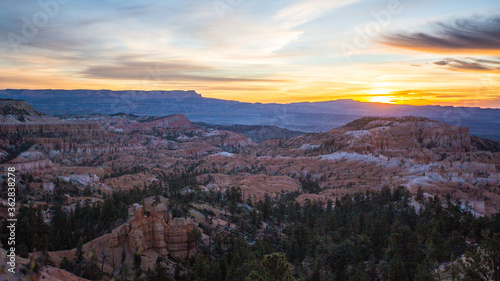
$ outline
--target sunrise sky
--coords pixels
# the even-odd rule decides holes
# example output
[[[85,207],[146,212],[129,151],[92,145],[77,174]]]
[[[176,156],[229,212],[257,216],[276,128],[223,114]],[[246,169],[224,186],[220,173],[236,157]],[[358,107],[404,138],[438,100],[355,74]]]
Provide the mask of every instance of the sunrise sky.
[[[496,0],[459,1],[455,0],[278,0],[274,1],[240,0],[76,1],[37,0],[33,1],[1,1],[0,18],[0,89],[13,88],[34,89],[194,90],[206,97],[253,102],[293,102],[343,99],[416,105],[433,104],[500,108],[500,2]]]

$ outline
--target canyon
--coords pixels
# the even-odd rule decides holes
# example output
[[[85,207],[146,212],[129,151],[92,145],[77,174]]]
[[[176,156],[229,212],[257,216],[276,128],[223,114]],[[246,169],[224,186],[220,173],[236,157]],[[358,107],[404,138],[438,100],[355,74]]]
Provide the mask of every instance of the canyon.
[[[53,202],[47,204],[47,199],[58,195],[66,211],[86,206],[100,206],[112,195],[121,192],[145,192],[156,190],[173,197],[149,197],[126,206],[127,219],[114,222],[111,227],[82,246],[89,259],[92,253],[99,253],[109,261],[102,265],[104,271],[112,275],[124,254],[129,260],[141,255],[143,271],[151,270],[159,260],[172,272],[174,261],[189,260],[197,255],[197,243],[210,240],[214,233],[227,231],[236,227],[229,212],[202,202],[192,203],[182,212],[172,198],[189,198],[199,196],[222,196],[236,186],[240,191],[244,202],[255,203],[268,197],[277,198],[286,194],[296,194],[296,202],[302,205],[312,201],[332,204],[347,195],[403,187],[408,191],[416,208],[424,208],[415,199],[419,193],[428,198],[448,196],[476,217],[489,216],[500,211],[500,153],[495,142],[470,135],[469,128],[446,124],[424,117],[363,117],[327,131],[318,133],[306,133],[257,127],[216,126],[191,122],[183,113],[164,116],[140,116],[132,114],[49,116],[35,110],[25,101],[0,100],[3,121],[0,125],[0,165],[3,171],[7,167],[15,167],[20,177],[19,188],[25,206],[43,206],[44,218],[49,223],[54,217]],[[60,266],[64,257],[74,260],[76,248],[47,253],[55,266]],[[41,251],[34,251],[30,257],[42,257]],[[65,276],[70,273],[59,271],[58,275]],[[57,270],[47,266],[45,270]]]

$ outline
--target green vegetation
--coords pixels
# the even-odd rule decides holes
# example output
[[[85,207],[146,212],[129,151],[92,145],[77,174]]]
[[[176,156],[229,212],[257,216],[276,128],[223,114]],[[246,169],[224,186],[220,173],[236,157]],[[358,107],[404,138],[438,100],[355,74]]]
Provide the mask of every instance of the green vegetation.
[[[128,214],[128,205],[138,202],[148,193],[137,189],[126,192],[117,192],[110,196],[105,198],[103,202],[92,203],[89,201],[85,201],[80,204],[74,204],[73,207],[63,207],[59,201],[51,207],[46,206],[42,207],[28,207],[24,206],[19,209],[17,239],[22,242],[19,247],[24,251],[20,254],[26,254],[35,250],[54,251],[65,250],[75,248],[80,240],[85,243],[109,231],[113,228],[126,221]],[[1,241],[3,245],[7,245],[7,240],[5,236]],[[50,222],[46,222],[47,218],[50,213]],[[57,197],[57,192],[55,192],[55,197]]]
[[[475,218],[449,197],[442,199],[438,197],[426,200],[419,193],[421,207],[418,214],[410,203],[410,195],[404,187],[356,194],[326,204],[308,201],[301,205],[296,202],[297,193],[284,193],[274,197],[266,196],[260,200],[244,198],[240,188],[231,186],[226,192],[197,190],[194,172],[174,178],[163,177],[158,185],[117,193],[105,198],[102,203],[76,205],[74,209],[66,209],[57,203],[49,209],[52,215],[50,223],[44,223],[42,208],[20,208],[18,240],[24,255],[36,249],[46,251],[77,248],[77,254],[72,261],[64,260],[60,267],[92,280],[104,277],[97,260],[85,261],[80,245],[111,230],[126,219],[128,206],[148,196],[162,195],[170,199],[169,210],[175,216],[188,216],[190,210],[195,209],[206,216],[199,226],[210,238],[208,243],[201,243],[201,233],[195,233],[198,253],[188,261],[176,261],[172,275],[161,261],[144,273],[141,268],[141,255],[134,254],[133,267],[120,269],[120,280],[212,280],[329,280],[338,281],[361,280],[442,280],[444,272],[438,268],[446,268],[447,278],[454,280],[500,280],[500,213],[490,217]],[[308,192],[315,193],[320,187],[308,178],[300,180]],[[215,227],[209,223],[214,216],[227,221],[231,225]],[[211,210],[198,208],[197,206],[211,206]]]
[[[302,206],[296,203],[294,194],[285,194],[274,199],[268,197],[256,203],[257,219],[254,212],[240,208],[239,212],[232,212],[232,219],[238,225],[237,229],[229,229],[215,236],[216,243],[203,254],[214,258],[220,266],[222,280],[242,280],[248,277],[252,280],[285,280],[268,277],[260,264],[266,255],[282,251],[292,265],[294,278],[311,280],[441,280],[442,272],[436,269],[441,265],[456,261],[465,254],[469,262],[449,264],[457,267],[456,280],[460,277],[466,280],[496,280],[500,263],[499,246],[500,214],[489,218],[475,218],[449,199],[442,200],[437,197],[423,203],[423,210],[418,215],[409,203],[409,193],[403,188],[398,188],[391,192],[388,188],[378,192],[359,193],[352,196],[346,196],[336,202],[327,204],[307,202]],[[491,279],[477,279],[473,272],[482,272]]]

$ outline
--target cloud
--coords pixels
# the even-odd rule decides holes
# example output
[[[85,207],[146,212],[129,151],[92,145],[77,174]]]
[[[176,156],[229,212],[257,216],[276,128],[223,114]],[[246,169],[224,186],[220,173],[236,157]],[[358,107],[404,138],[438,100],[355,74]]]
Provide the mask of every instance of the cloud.
[[[448,52],[471,53],[498,53],[500,50],[500,16],[496,16],[463,18],[455,20],[451,22],[437,22],[432,24],[426,28],[430,31],[406,32],[401,32],[391,35],[387,35],[382,39],[381,43],[388,45],[415,50],[439,53]]]
[[[218,75],[217,70],[211,67],[195,64],[185,61],[175,61],[170,63],[154,62],[122,62],[117,64],[96,66],[89,67],[81,72],[85,77],[101,79],[134,80],[139,80],[152,82],[171,81],[190,81],[235,82],[284,82],[287,80],[279,80],[256,77],[235,77],[222,74]]]
[[[500,61],[481,59],[470,58],[460,59],[450,58],[446,58],[439,61],[434,62],[435,65],[441,66],[445,66],[449,69],[453,70],[466,71],[500,71]]]
[[[314,20],[324,15],[328,11],[359,2],[361,0],[338,0],[334,1],[328,0],[312,0],[307,1],[302,1],[287,7],[277,12],[274,16],[274,20],[278,21],[282,21],[287,28],[293,28],[306,23],[310,21]]]

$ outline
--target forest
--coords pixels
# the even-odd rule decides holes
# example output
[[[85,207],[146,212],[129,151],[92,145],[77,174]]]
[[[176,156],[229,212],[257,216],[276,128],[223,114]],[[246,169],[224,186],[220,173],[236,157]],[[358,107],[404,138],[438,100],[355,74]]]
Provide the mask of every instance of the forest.
[[[418,208],[412,204],[409,192],[403,187],[389,188],[346,196],[326,203],[307,201],[302,204],[297,203],[298,192],[283,193],[275,197],[266,196],[261,199],[243,197],[240,187],[231,187],[224,192],[195,190],[189,193],[178,192],[192,182],[193,176],[182,175],[142,189],[136,188],[126,192],[115,192],[99,203],[76,204],[75,209],[67,209],[57,199],[59,192],[55,190],[51,206],[23,207],[19,210],[18,240],[23,242],[19,247],[21,256],[28,257],[28,253],[35,251],[47,252],[77,248],[74,260],[64,259],[59,267],[91,280],[99,280],[107,275],[101,269],[99,257],[86,261],[82,252],[82,244],[94,239],[126,221],[128,206],[149,196],[166,196],[169,200],[169,211],[175,217],[187,217],[189,209],[196,208],[202,203],[224,211],[220,216],[229,222],[232,227],[214,228],[203,222],[198,225],[209,238],[209,243],[204,243],[197,237],[197,255],[186,261],[175,260],[175,272],[171,273],[158,259],[156,266],[144,272],[140,269],[141,257],[136,254],[132,268],[116,266],[116,280],[361,280],[444,280],[444,268],[449,280],[500,280],[500,213],[490,217],[475,217],[457,201],[453,201],[450,196],[424,199],[420,190],[416,197]],[[200,209],[207,222],[216,214],[206,209]],[[52,263],[47,254],[35,261],[39,265]],[[44,211],[53,214],[49,223],[44,221]],[[303,180],[303,184],[314,190],[314,183]]]

